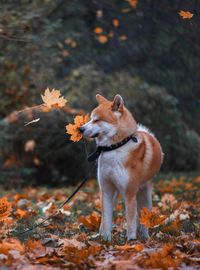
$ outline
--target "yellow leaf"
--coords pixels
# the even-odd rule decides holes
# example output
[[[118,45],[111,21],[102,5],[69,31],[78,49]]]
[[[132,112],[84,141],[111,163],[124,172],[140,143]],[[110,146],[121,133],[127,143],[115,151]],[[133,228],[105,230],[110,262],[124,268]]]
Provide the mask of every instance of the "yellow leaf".
[[[64,97],[60,97],[61,95],[60,91],[58,90],[52,89],[52,91],[51,92],[49,88],[47,88],[44,93],[44,95],[41,95],[43,101],[46,107],[51,108],[59,108],[64,107],[67,101]]]

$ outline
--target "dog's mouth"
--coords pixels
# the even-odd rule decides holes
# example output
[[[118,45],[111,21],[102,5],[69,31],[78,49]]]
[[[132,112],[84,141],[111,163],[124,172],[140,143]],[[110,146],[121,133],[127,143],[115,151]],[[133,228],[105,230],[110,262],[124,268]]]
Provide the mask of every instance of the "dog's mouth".
[[[95,138],[99,136],[99,133],[96,133],[89,138]]]

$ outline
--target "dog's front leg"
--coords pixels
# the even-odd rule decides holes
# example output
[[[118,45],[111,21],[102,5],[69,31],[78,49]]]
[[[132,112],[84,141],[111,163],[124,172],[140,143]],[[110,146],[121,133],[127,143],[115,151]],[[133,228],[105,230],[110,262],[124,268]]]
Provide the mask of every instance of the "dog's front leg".
[[[130,195],[130,190],[125,196],[125,204],[126,212],[127,230],[127,236],[128,240],[134,240],[136,239],[137,225],[137,204],[136,195],[135,193],[131,193]]]
[[[101,192],[102,208],[102,212],[101,223],[99,233],[106,241],[111,241],[112,222],[113,210],[113,200],[115,193],[115,191],[113,187],[106,185],[106,187],[101,188]]]

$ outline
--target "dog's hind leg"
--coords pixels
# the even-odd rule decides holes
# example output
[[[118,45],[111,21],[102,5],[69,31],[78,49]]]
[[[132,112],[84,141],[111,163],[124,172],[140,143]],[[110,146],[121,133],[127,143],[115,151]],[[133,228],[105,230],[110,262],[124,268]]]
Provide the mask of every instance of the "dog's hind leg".
[[[134,240],[136,239],[137,225],[137,204],[136,195],[135,191],[131,192],[129,190],[125,196],[125,204],[126,212],[127,230],[127,236],[128,240]]]
[[[140,187],[140,188],[137,193],[137,204],[138,218],[140,218],[140,213],[141,209],[145,207],[149,209],[150,211],[152,208],[152,186],[151,182],[147,182],[147,183]],[[139,224],[138,233],[141,240],[145,240],[149,237],[148,228],[141,224]]]

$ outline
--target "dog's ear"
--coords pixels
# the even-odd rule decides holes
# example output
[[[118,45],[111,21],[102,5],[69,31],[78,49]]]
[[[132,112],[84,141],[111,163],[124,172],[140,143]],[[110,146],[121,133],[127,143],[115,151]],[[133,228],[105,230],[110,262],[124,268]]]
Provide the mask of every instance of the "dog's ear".
[[[97,102],[100,104],[105,103],[103,102],[108,102],[108,100],[101,95],[99,94],[97,94],[96,97]]]
[[[116,95],[114,98],[112,106],[112,110],[115,111],[117,111],[122,112],[124,104],[122,97],[120,95]]]

